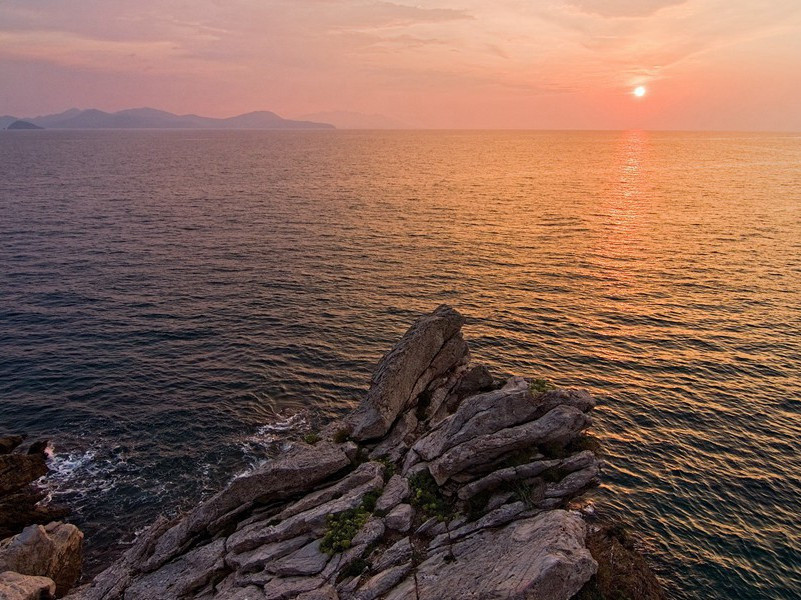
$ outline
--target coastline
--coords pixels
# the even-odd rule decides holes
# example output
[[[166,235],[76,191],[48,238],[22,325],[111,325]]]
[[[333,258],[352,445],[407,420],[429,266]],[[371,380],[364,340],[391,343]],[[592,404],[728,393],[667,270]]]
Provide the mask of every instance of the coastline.
[[[632,534],[618,524],[596,523],[590,511],[575,510],[574,501],[600,482],[602,465],[597,441],[586,434],[595,400],[585,391],[556,389],[544,380],[516,377],[496,382],[483,365],[471,365],[468,346],[460,331],[465,318],[445,305],[419,319],[379,364],[365,401],[345,419],[306,436],[303,443],[271,462],[234,481],[221,492],[175,520],[158,519],[125,554],[93,580],[72,591],[68,597],[82,600],[169,598],[451,598],[505,594],[512,598],[538,597],[553,600],[611,598],[612,591],[643,599],[664,599],[662,590],[637,549]]]

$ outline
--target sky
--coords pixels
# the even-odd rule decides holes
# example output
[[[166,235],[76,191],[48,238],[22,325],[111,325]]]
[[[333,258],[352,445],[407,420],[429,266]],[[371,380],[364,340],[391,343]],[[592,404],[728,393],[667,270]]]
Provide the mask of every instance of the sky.
[[[76,107],[109,110],[149,106],[173,112],[225,117],[255,110],[270,110],[289,118],[322,111],[343,110],[386,115],[421,128],[646,129],[801,131],[801,0],[406,0],[0,0],[0,115],[37,116]],[[637,85],[647,88],[642,99],[631,94]]]

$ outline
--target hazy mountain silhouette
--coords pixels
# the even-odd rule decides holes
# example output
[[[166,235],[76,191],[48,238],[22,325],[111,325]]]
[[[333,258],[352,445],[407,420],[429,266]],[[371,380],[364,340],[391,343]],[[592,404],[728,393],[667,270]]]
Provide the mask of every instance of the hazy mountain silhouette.
[[[285,119],[272,112],[260,111],[223,119],[206,117],[195,115],[179,115],[151,108],[128,109],[110,113],[95,109],[82,110],[74,108],[57,114],[27,118],[23,120],[48,129],[190,129],[194,128],[201,129],[331,129],[335,127],[328,123]],[[8,117],[9,123],[18,120],[13,117]]]
[[[325,111],[301,116],[300,119],[330,123],[340,129],[410,129],[412,126],[399,120],[380,114],[366,114],[349,111]]]

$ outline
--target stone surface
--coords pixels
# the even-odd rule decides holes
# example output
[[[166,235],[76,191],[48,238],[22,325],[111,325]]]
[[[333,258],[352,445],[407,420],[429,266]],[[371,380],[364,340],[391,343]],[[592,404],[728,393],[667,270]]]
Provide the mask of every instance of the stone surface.
[[[0,437],[0,455],[12,453],[11,452],[15,449],[25,440],[24,436],[18,435],[10,435],[6,436]]]
[[[199,506],[167,532],[160,536],[153,553],[144,566],[144,570],[154,570],[186,548],[194,536],[201,534],[207,526],[226,515],[235,514],[262,498],[273,500],[285,497],[306,490],[349,465],[348,450],[354,450],[348,443],[338,445],[321,442],[313,446],[301,447],[291,453],[268,463],[264,466],[244,476],[234,480],[227,488]]]
[[[526,449],[539,444],[565,444],[574,438],[584,429],[590,425],[591,419],[575,407],[560,405],[537,420],[476,437],[452,448],[430,464],[430,471],[439,485],[443,484],[448,478],[469,468],[484,465],[503,455]]]
[[[38,576],[24,575],[15,572],[8,571],[6,572],[0,572],[0,600],[47,600],[55,594],[55,584],[50,578]]]
[[[430,314],[420,317],[410,328],[395,347],[382,358],[373,376],[370,389],[365,400],[353,416],[352,439],[363,440],[379,438],[386,434],[400,413],[415,399],[412,395],[413,390],[422,391],[430,381],[447,370],[464,357],[451,354],[457,345],[447,345],[459,332],[465,319],[450,307],[443,305]],[[439,355],[445,349],[445,354]]]
[[[386,513],[399,504],[409,496],[409,485],[408,480],[400,475],[395,474],[388,482],[381,496],[378,500],[375,508],[378,513]]]
[[[384,520],[386,527],[389,529],[401,532],[407,532],[411,527],[412,521],[414,517],[414,510],[410,504],[399,504],[388,514]]]
[[[83,533],[73,525],[53,522],[46,526],[34,525],[27,527],[19,535],[0,541],[0,571],[13,571],[25,575],[42,576],[52,579],[56,585],[56,592],[59,597],[67,593],[79,578],[81,572]]]
[[[448,559],[445,553],[434,555],[417,568],[418,600],[441,600],[447,598],[484,598],[568,600],[590,579],[597,569],[597,565],[584,545],[586,527],[580,516],[562,511],[552,511],[537,517],[516,521],[499,530],[484,530],[453,544],[450,549],[455,560]]]

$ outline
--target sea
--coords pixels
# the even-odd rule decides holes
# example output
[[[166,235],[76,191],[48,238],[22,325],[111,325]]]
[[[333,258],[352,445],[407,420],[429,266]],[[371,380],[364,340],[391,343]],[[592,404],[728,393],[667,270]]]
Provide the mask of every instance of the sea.
[[[599,398],[592,429],[604,451],[603,485],[589,496],[595,509],[622,518],[639,534],[643,550],[671,598],[716,600],[801,599],[801,135],[768,133],[460,131],[150,131],[0,131],[0,432],[51,440],[50,474],[45,483],[51,500],[74,508],[73,521],[85,531],[88,574],[98,572],[159,514],[174,515],[208,497],[235,477],[289,450],[303,435],[341,417],[364,396],[374,365],[417,317],[446,302],[463,312],[473,359],[496,373],[543,377],[561,386],[586,388]]]

